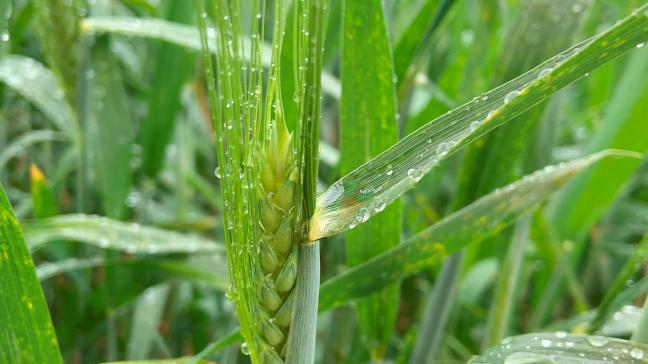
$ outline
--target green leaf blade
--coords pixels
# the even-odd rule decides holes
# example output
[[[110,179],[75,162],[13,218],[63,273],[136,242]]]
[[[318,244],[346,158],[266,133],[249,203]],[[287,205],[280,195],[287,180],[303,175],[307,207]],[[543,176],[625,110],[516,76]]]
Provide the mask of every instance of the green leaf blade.
[[[372,0],[363,2],[349,1],[344,2],[342,53],[342,82],[340,131],[341,173],[348,173],[388,148],[398,140],[395,87],[393,81],[393,65],[381,1]],[[369,222],[345,233],[347,263],[351,266],[358,265],[398,244],[400,236],[402,207],[400,203],[394,203],[377,215]],[[374,359],[382,358],[395,325],[399,299],[399,286],[395,284],[357,301],[356,312],[364,343]],[[365,210],[358,210],[359,215]]]
[[[532,106],[546,99],[560,89],[582,77],[590,71],[630,50],[648,39],[648,16],[644,15],[648,8],[647,3],[602,34],[568,49],[517,78],[486,93],[434,120],[404,138],[398,143],[336,182],[326,191],[318,197],[317,210],[312,220],[309,239],[314,240],[341,232],[357,225],[357,211],[365,207],[371,216],[376,213],[376,207],[391,203],[414,185],[441,160],[471,142],[511,120]]]
[[[0,291],[3,295],[0,304],[0,363],[62,363],[61,357],[56,336],[40,284],[36,275],[34,264],[25,244],[20,228],[2,186],[0,186]]]
[[[439,263],[449,255],[469,244],[482,240],[500,231],[533,206],[543,201],[581,170],[607,156],[627,156],[626,152],[606,151],[556,166],[549,166],[510,185],[489,194],[409,239],[400,245],[327,281],[322,285],[320,299],[320,311],[343,304],[349,300],[375,291],[389,284],[423,269]]]

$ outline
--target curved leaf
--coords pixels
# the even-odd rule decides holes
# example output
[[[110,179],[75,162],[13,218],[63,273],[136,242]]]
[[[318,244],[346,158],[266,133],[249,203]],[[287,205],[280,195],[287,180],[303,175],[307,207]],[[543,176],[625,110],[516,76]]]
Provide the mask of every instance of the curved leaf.
[[[62,131],[71,139],[75,138],[77,129],[76,118],[72,110],[68,105],[64,97],[63,89],[54,74],[47,68],[37,61],[29,57],[14,55],[9,55],[0,60],[0,81],[4,83],[32,103],[49,119]]]
[[[119,250],[134,254],[201,253],[215,252],[224,254],[224,249],[221,245],[209,240],[199,237],[151,227],[147,227],[132,223],[125,223],[99,216],[78,214],[71,214],[45,219],[27,221],[23,225],[26,241],[31,250],[37,249],[47,242],[62,240],[76,241],[103,248]]]
[[[629,155],[618,151],[606,151],[556,166],[549,166],[499,190],[491,193],[451,215],[434,225],[410,238],[400,245],[325,282],[321,287],[320,302],[320,311],[345,303],[351,299],[365,295],[407,276],[440,262],[450,254],[469,244],[480,241],[498,232],[536,204],[548,198],[551,193],[557,190],[581,170],[607,156]]]

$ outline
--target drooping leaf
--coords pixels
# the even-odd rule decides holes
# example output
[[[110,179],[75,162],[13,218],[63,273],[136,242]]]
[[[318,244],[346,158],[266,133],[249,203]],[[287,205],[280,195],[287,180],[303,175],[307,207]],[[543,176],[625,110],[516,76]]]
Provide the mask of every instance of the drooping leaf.
[[[76,117],[66,101],[64,97],[63,90],[55,75],[48,69],[36,60],[28,57],[16,55],[10,55],[0,59],[0,81],[4,83],[32,103],[68,137],[72,140],[76,139],[77,130]]]
[[[25,153],[25,149],[34,144],[49,141],[64,141],[68,140],[65,134],[59,132],[48,130],[35,130],[24,134],[14,140],[0,152],[0,169],[3,169],[10,159],[11,159],[22,153]]]
[[[31,250],[39,249],[44,243],[60,240],[66,240],[75,241],[103,248],[123,251],[134,254],[154,254],[212,252],[225,253],[222,245],[216,243],[200,237],[144,226],[138,224],[121,222],[107,218],[91,215],[73,214],[71,215],[62,215],[46,219],[33,220],[25,222],[23,226],[27,243]]]
[[[366,218],[364,213],[358,214],[359,209],[366,209],[369,216],[377,213],[384,204],[389,204],[409,189],[442,159],[499,126],[509,121],[532,106],[544,100],[561,88],[575,81],[594,69],[645,42],[648,38],[648,16],[644,15],[648,8],[647,3],[608,30],[563,52],[515,79],[484,94],[421,127],[381,154],[340,179],[318,198],[316,213],[312,220],[309,239],[314,240],[341,232],[353,227]]]
[[[21,229],[5,194],[4,189],[0,184],[0,291],[2,295],[0,303],[0,363],[62,363],[61,357],[55,332],[49,314],[48,308],[39,282],[37,278],[33,262],[22,235]]]

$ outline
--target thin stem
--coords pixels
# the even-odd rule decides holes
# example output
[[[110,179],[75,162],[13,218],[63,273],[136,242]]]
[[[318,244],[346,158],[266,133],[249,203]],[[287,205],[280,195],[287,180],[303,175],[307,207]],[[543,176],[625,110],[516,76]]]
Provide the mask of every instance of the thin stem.
[[[426,306],[420,330],[409,362],[410,364],[433,363],[442,341],[449,315],[455,299],[455,295],[464,258],[465,252],[463,250],[450,256],[444,264],[442,268],[433,292]]]
[[[309,244],[304,244],[300,245],[299,266],[296,287],[295,305],[293,313],[290,335],[288,341],[286,364],[305,364],[314,363],[317,320],[320,278],[320,252],[319,241]]]

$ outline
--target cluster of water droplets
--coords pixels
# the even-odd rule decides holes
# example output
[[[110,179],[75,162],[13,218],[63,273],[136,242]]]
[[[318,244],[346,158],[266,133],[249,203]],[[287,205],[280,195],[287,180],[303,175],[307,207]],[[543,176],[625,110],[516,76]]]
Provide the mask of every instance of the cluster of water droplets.
[[[471,360],[469,364],[500,364],[553,363],[564,363],[597,364],[606,362],[615,363],[645,363],[647,351],[644,345],[628,341],[600,336],[589,336],[568,334],[565,330],[552,333],[530,334],[506,338],[497,346],[490,349],[481,357]]]

